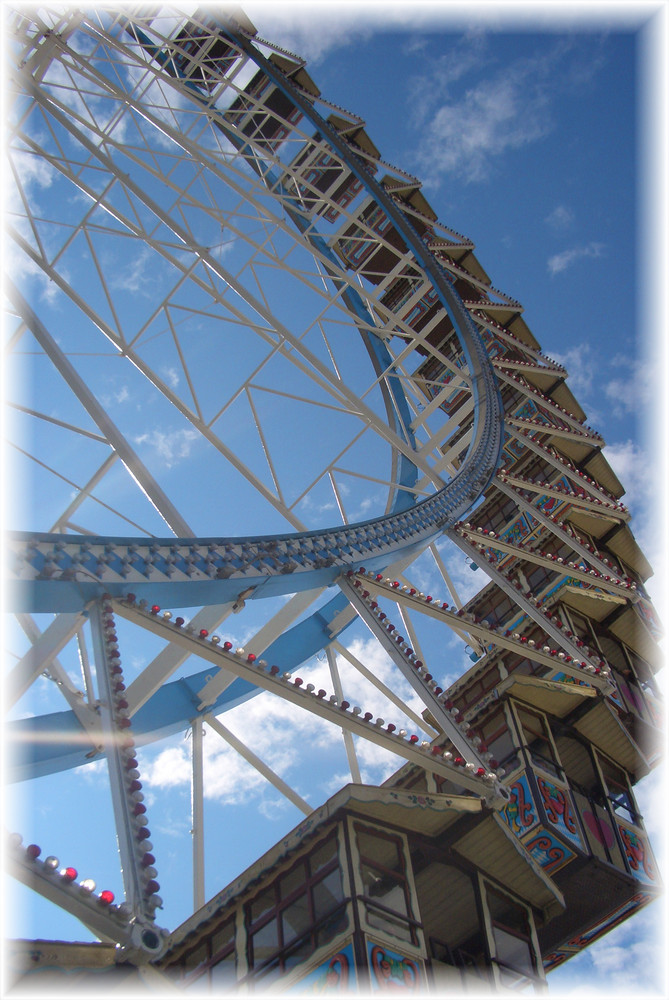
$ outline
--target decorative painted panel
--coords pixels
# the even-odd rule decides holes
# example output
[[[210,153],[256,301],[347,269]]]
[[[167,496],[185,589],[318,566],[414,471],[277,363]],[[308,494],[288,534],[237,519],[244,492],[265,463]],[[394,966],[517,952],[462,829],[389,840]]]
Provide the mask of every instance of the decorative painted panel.
[[[552,874],[568,864],[577,855],[556,838],[552,833],[542,830],[540,833],[534,834],[524,842],[525,847],[547,874]]]
[[[506,354],[506,348],[489,330],[485,329],[481,331],[488,355],[493,358]]]
[[[527,776],[523,773],[509,786],[510,800],[501,812],[501,816],[516,835],[521,837],[539,823],[539,817],[531,793]]]
[[[357,983],[353,946],[349,943],[323,961],[305,977],[283,991],[290,994],[301,995],[349,994],[354,991]]]
[[[537,783],[547,821],[565,838],[577,846],[581,850],[585,850],[577,824],[575,810],[568,790],[540,776],[537,776]]]
[[[516,545],[529,535],[532,529],[525,514],[523,514],[514,521],[505,529],[500,534],[500,539]]]
[[[640,881],[654,884],[658,882],[658,875],[654,860],[647,837],[636,828],[618,821],[618,830],[622,841],[626,859],[632,875]]]
[[[658,897],[651,893],[640,892],[621,906],[607,914],[603,919],[581,934],[565,942],[565,947],[572,948],[579,950],[587,946],[627,918],[635,911]]]
[[[531,399],[527,399],[513,414],[513,416],[519,419],[539,419],[542,415],[539,411],[537,406]]]
[[[543,956],[543,967],[545,974],[556,968],[574,955],[575,951],[568,951],[557,949]]]
[[[586,681],[580,678],[576,678],[563,672],[559,672],[551,676],[551,680],[567,684],[572,684],[578,686],[589,687],[593,686]]]
[[[560,510],[564,510],[569,505],[564,501],[552,495],[542,495],[536,498],[535,505],[544,513],[554,515]]]
[[[422,993],[424,985],[423,963],[401,953],[367,939],[367,951],[369,964],[371,988],[371,993]]]
[[[655,610],[650,601],[646,600],[642,594],[635,606],[636,610],[653,637],[658,640],[662,638],[663,634],[662,626]]]
[[[504,452],[509,463],[512,464],[516,459],[520,458],[523,453],[526,449],[526,445],[522,443],[522,440],[512,435],[508,432],[505,432]]]
[[[403,318],[408,325],[413,326],[437,301],[438,297],[434,289],[430,289],[430,291],[424,296],[418,302]]]

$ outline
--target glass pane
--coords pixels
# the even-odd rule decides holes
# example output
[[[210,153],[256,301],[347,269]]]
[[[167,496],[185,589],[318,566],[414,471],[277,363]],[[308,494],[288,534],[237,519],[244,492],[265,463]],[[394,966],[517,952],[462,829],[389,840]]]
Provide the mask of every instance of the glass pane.
[[[284,900],[296,891],[304,887],[306,879],[306,871],[304,863],[299,863],[294,869],[281,879],[279,886],[281,900]]]
[[[379,871],[368,865],[363,865],[361,870],[365,895],[386,907],[405,916],[410,915],[407,904],[404,880],[389,873]]]
[[[611,806],[614,812],[631,822],[635,822],[636,811],[625,773],[615,765],[604,758],[600,757],[599,761],[605,781]]]
[[[518,937],[499,927],[495,926],[493,932],[496,948],[496,957],[514,969],[527,975],[532,975],[534,971],[531,948],[529,942]]]
[[[358,850],[363,857],[374,861],[386,868],[393,870],[403,870],[403,861],[398,840],[375,835],[369,831],[358,828],[357,833]]]
[[[509,928],[521,932],[524,936],[529,936],[529,926],[525,908],[501,893],[488,889],[487,894],[487,901],[493,921],[497,923],[502,923]]]
[[[282,913],[283,941],[285,945],[307,932],[311,926],[311,922],[308,905],[308,898],[306,893],[305,893],[289,905]]]
[[[335,913],[317,930],[314,942],[314,948],[321,947],[329,943],[337,936],[345,932],[348,926],[348,917],[346,907],[342,907]]]
[[[235,957],[234,952],[230,952],[226,957],[216,964],[212,966],[210,972],[211,984],[215,987],[223,987],[233,985],[236,981]]]
[[[288,953],[284,955],[283,965],[285,970],[291,969],[299,965],[308,960],[313,953],[314,947],[310,936],[307,936],[303,941]]]
[[[208,949],[207,942],[194,949],[185,956],[184,967],[189,970],[194,969],[208,958]]]
[[[343,900],[343,890],[340,869],[335,869],[313,887],[312,893],[314,912],[314,919],[317,921],[332,910],[337,904]]]
[[[253,924],[261,917],[269,913],[275,906],[275,891],[273,886],[271,888],[255,899],[250,905],[250,919]]]
[[[367,919],[370,926],[383,931],[403,941],[411,942],[413,939],[412,931],[409,925],[389,915],[380,912],[368,906],[367,909]]]
[[[212,951],[212,957],[234,943],[235,927],[234,920],[228,920],[214,932],[211,939]]]
[[[334,836],[316,849],[311,855],[309,860],[312,876],[321,868],[337,858],[337,841]]]
[[[279,958],[277,957],[270,963],[260,971],[257,978],[263,982],[263,988],[265,984],[281,975],[281,968]]]
[[[276,919],[272,919],[263,928],[258,931],[251,937],[253,958],[253,964],[257,965],[275,953],[279,947],[278,926]]]

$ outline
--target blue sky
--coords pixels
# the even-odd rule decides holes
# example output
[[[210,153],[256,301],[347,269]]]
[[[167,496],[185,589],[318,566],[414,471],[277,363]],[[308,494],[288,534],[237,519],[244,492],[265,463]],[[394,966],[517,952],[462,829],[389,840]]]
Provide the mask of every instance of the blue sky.
[[[607,443],[607,458],[629,491],[626,499],[636,518],[633,529],[660,575],[665,555],[650,519],[659,482],[651,474],[656,445],[647,432],[648,414],[654,414],[652,370],[644,362],[654,348],[658,316],[646,306],[650,292],[659,294],[649,279],[646,152],[640,124],[652,101],[642,88],[647,27],[638,15],[615,16],[609,10],[586,23],[552,18],[552,8],[529,4],[532,15],[510,22],[501,6],[471,8],[466,18],[440,3],[406,7],[379,5],[323,5],[318,20],[310,20],[306,5],[245,5],[260,34],[307,58],[307,67],[325,97],[367,119],[367,131],[385,159],[416,175],[441,221],[474,240],[477,256],[495,286],[522,302],[526,321],[547,354],[566,364],[571,389]],[[300,816],[209,734],[207,756],[207,898],[298,822]],[[99,769],[89,768],[73,787],[71,774],[37,782],[32,801],[38,804],[23,833],[97,881],[119,892],[109,811]],[[141,758],[164,898],[164,923],[172,927],[187,916],[190,871],[188,734]],[[255,732],[254,747],[314,805],[348,779],[340,741],[263,697],[223,721],[231,728]],[[662,904],[656,904],[549,977],[550,995],[662,995],[661,970],[653,944]],[[78,925],[21,892],[18,897],[19,934],[78,936]],[[153,439],[154,449],[173,467],[172,486],[185,506],[189,500],[177,467],[190,439]],[[639,799],[661,858],[661,819],[651,807],[662,784],[654,775],[639,786]],[[77,859],[67,856],[70,818],[85,806],[92,834],[76,845]],[[388,665],[364,634],[352,639],[354,653],[389,679]],[[449,568],[464,594],[474,593],[478,580],[459,561]],[[367,780],[379,780],[388,764],[373,750],[362,759]],[[252,617],[233,621],[228,633],[241,645],[260,623]],[[454,642],[449,671],[466,668],[468,662]],[[241,818],[244,836],[222,836],[233,816]],[[426,558],[415,570],[429,585],[435,570]],[[136,645],[137,670],[152,651]],[[324,663],[312,664],[314,679],[325,677]],[[67,816],[61,803],[73,803]]]

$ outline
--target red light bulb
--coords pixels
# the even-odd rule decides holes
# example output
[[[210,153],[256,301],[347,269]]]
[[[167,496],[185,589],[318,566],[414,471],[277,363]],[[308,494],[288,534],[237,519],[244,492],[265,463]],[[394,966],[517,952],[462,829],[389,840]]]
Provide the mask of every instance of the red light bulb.
[[[99,900],[101,904],[106,905],[110,905],[114,900],[114,893],[109,890],[103,890],[99,895]]]
[[[76,879],[78,874],[76,869],[72,867],[66,867],[62,873],[62,877],[68,882],[72,882]]]

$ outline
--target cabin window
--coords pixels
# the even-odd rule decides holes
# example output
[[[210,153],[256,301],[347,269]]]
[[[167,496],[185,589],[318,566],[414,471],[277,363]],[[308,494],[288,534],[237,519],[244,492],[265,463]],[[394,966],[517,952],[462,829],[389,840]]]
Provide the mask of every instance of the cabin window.
[[[527,908],[500,891],[487,886],[486,897],[490,919],[492,941],[490,943],[491,956],[497,967],[502,985],[509,988],[521,986],[523,982],[537,980],[537,966],[533,943],[531,918]]]
[[[639,818],[634,799],[631,792],[626,772],[612,762],[598,754],[598,761],[603,777],[605,793],[612,812],[619,818],[632,824],[638,824]]]
[[[532,763],[555,776],[562,777],[563,773],[547,722],[543,716],[523,707],[516,703],[514,707],[519,725],[522,746],[531,759]]]
[[[204,983],[215,984],[219,987],[230,985],[236,981],[235,941],[235,916],[230,916],[216,926],[214,930],[203,940],[187,952],[170,967],[170,971],[180,969],[184,980],[183,987],[188,988],[193,984],[197,990]]]
[[[489,716],[479,726],[477,731],[482,740],[482,744],[492,755],[491,765],[493,769],[497,766],[504,768],[507,774],[516,769],[519,764],[519,758],[513,734],[510,730],[504,708],[500,707]]]
[[[360,871],[362,883],[362,894],[365,905],[367,922],[372,927],[407,942],[416,943],[417,939],[411,903],[411,898],[403,840],[399,837],[356,824],[356,838],[360,861]]]
[[[346,920],[341,870],[339,866],[336,835],[333,834],[314,849],[312,853],[295,864],[262,893],[246,905],[245,913],[248,936],[248,953],[249,967],[258,975],[268,979],[302,962],[318,948],[327,943],[344,928]]]

